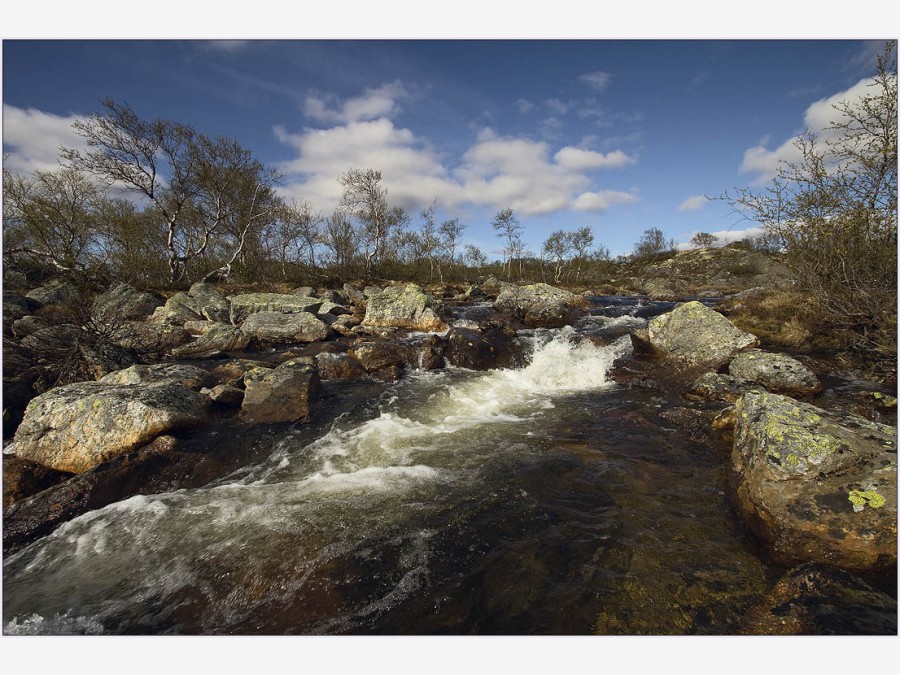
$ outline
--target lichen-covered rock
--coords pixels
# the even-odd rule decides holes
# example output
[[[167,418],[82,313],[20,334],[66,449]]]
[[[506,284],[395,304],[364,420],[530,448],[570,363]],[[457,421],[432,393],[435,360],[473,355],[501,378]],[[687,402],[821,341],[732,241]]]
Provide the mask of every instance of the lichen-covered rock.
[[[785,354],[764,352],[760,350],[747,350],[737,354],[729,366],[729,373],[736,377],[758,383],[773,393],[808,395],[822,389],[819,380],[810,369],[795,359]]]
[[[315,358],[310,357],[302,357],[287,361],[272,369],[253,369],[244,375],[245,392],[240,414],[242,420],[254,424],[288,422],[304,422],[310,419],[312,407],[320,387],[320,378]]]
[[[350,315],[343,315],[336,318],[331,322],[330,327],[333,331],[341,335],[352,335],[354,328],[360,325],[360,320]]]
[[[255,368],[275,368],[273,364],[267,362],[251,359],[235,359],[219,364],[211,370],[212,376],[221,383],[231,384],[237,386],[243,386],[243,378],[246,373]]]
[[[317,298],[286,294],[264,293],[238,294],[230,298],[231,305],[230,314],[231,322],[236,325],[240,324],[252,314],[260,312],[294,313],[307,312],[315,314],[321,306],[323,301]]]
[[[169,298],[163,306],[159,307],[154,311],[149,320],[153,322],[171,325],[182,326],[188,321],[195,321],[204,319],[199,305],[191,296],[183,292],[178,292]]]
[[[650,343],[655,349],[688,365],[698,365],[702,364],[714,369],[728,362],[741,350],[759,345],[758,337],[737,329],[726,317],[697,301],[679,304],[674,310],[651,319],[647,327],[647,332]]]
[[[737,401],[732,462],[737,508],[752,529],[769,546],[775,559],[790,563],[817,561],[850,569],[882,569],[897,563],[897,429],[851,415],[838,415],[775,393],[749,392]]]
[[[100,382],[108,384],[152,384],[166,382],[174,382],[197,392],[212,381],[212,377],[209,372],[199,367],[185,364],[156,364],[154,365],[135,365],[128,368],[110,373],[101,378]]]
[[[759,386],[749,380],[730,375],[708,372],[703,374],[692,383],[685,395],[709,402],[715,401],[733,403],[744,394],[752,390],[759,390]]]
[[[244,350],[249,344],[252,337],[239,328],[234,326],[220,324],[206,332],[193,342],[172,350],[172,355],[178,358],[189,356],[200,358],[212,356],[224,352]]]
[[[564,325],[570,321],[575,310],[587,306],[585,297],[542,283],[523,286],[503,284],[494,304],[495,309],[509,312],[528,326],[537,327],[558,327]]]
[[[30,291],[26,294],[26,297],[36,301],[43,305],[52,305],[75,301],[81,296],[81,291],[73,284],[66,280],[58,279],[54,279],[37,288]]]
[[[30,402],[15,435],[16,452],[18,456],[60,471],[81,473],[109,459],[128,452],[158,436],[174,430],[194,427],[205,423],[209,399],[176,383],[166,383],[146,385],[119,385],[94,382],[83,382],[55,388],[37,397]]]
[[[213,402],[225,406],[236,406],[241,404],[245,394],[244,390],[230,384],[219,384],[209,388],[203,388],[199,392],[208,395]]]
[[[190,336],[201,336],[222,323],[208,320],[197,320],[195,321],[185,321],[183,328]]]
[[[229,323],[230,313],[229,300],[222,296],[219,292],[213,285],[203,282],[198,282],[191,286],[188,292],[188,296],[192,298],[197,309],[200,315],[207,320],[222,323]]]
[[[741,624],[740,634],[752,635],[897,635],[897,600],[871,587],[859,578],[844,571],[817,563],[808,563],[791,570],[780,579],[761,601],[747,611]]]
[[[261,342],[269,344],[274,343],[303,343],[324,340],[328,335],[328,326],[314,315],[308,312],[301,312],[285,314],[278,312],[267,312],[252,313],[243,323],[241,329],[247,334]]]
[[[129,320],[143,320],[150,316],[156,309],[164,304],[162,299],[150,293],[141,291],[128,284],[119,283],[95,299],[92,308],[92,313],[95,319],[104,322],[111,322]]]
[[[439,317],[435,311],[440,305],[433,297],[416,284],[387,287],[382,291],[369,295],[363,326],[384,327],[392,327],[427,332],[439,332],[447,329],[446,325]]]

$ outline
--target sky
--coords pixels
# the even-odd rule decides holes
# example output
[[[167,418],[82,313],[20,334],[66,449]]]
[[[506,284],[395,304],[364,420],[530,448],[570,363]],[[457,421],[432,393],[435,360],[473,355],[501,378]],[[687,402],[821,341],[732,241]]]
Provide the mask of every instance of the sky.
[[[646,228],[658,228],[683,245],[698,231],[718,233],[723,243],[743,236],[755,224],[742,219],[719,196],[735,187],[759,185],[774,174],[779,159],[791,158],[791,140],[804,129],[828,126],[832,102],[861,93],[884,41],[865,39],[581,39],[414,39],[347,38],[259,39],[185,39],[41,38],[33,33],[26,38],[5,38],[2,45],[3,165],[16,173],[56,167],[59,146],[82,147],[71,126],[75,119],[101,110],[101,98],[128,103],[139,116],[188,123],[202,133],[232,137],[283,175],[279,189],[286,199],[308,200],[325,215],[336,207],[341,193],[338,177],[352,168],[380,170],[390,203],[407,209],[413,229],[422,225],[421,210],[435,201],[438,219],[458,218],[465,227],[462,244],[475,244],[491,257],[502,256],[502,244],[489,223],[500,210],[510,207],[519,219],[527,248],[536,254],[552,230],[591,227],[597,243],[616,255],[629,253]]]

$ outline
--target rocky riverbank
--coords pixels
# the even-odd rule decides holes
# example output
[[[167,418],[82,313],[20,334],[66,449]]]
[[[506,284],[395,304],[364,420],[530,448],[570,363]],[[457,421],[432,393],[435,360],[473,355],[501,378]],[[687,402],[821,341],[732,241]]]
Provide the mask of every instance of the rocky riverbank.
[[[577,295],[545,284],[520,286],[488,279],[473,287],[423,288],[413,284],[325,289],[299,288],[290,293],[241,293],[227,296],[205,283],[165,299],[120,284],[91,300],[91,325],[55,323],[28,312],[35,306],[73,302],[79,290],[61,285],[5,300],[4,309],[13,344],[4,350],[4,434],[13,437],[4,452],[4,552],[14,552],[77,515],[133,495],[202,485],[235,469],[237,460],[198,450],[192,439],[213,433],[241,436],[248,442],[282,426],[313,429],[412,371],[455,366],[484,371],[523,363],[516,336],[521,330],[568,325],[591,313],[592,294]],[[835,375],[826,362],[759,349],[759,338],[736,328],[727,318],[699,301],[681,303],[631,333],[636,355],[620,360],[612,374],[623,386],[653,389],[676,403],[668,414],[679,431],[721,446],[732,473],[731,503],[772,561],[789,569],[782,586],[793,589],[810,564],[838,569],[827,587],[861,589],[889,610],[896,598],[868,586],[864,579],[896,570],[897,478],[895,397],[874,387],[846,395],[827,384]],[[44,364],[30,358],[44,345],[67,345],[93,375],[93,380],[51,387],[39,394]],[[820,617],[784,622],[784,603],[767,609],[761,601],[747,632],[828,632]],[[811,591],[792,596],[790,607],[807,607]],[[460,308],[479,306],[477,319],[458,319]]]

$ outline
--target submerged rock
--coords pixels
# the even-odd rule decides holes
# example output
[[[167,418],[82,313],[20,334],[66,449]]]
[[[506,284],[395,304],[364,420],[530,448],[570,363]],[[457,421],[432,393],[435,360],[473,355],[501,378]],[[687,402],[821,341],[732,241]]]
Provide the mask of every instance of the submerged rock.
[[[838,415],[775,393],[749,392],[737,401],[732,464],[738,510],[751,528],[769,546],[775,559],[789,563],[816,561],[851,569],[884,569],[897,563],[897,429],[850,415]]]
[[[15,435],[16,455],[60,471],[81,473],[107,460],[130,451],[158,436],[175,430],[199,426],[206,422],[209,399],[178,384],[169,382],[147,385],[123,385],[94,382],[83,382],[55,388],[37,397],[30,402]]]
[[[417,284],[407,284],[403,286],[392,286],[369,296],[363,326],[384,327],[392,327],[427,332],[440,332],[447,329],[446,324],[440,319],[435,310],[440,306],[430,294],[425,293]]]
[[[785,354],[766,352],[754,349],[738,353],[728,367],[731,375],[760,384],[773,393],[808,395],[822,389],[819,380],[810,369],[795,359]]]
[[[758,337],[737,329],[727,318],[696,300],[678,305],[674,310],[651,319],[647,327],[648,339],[653,347],[663,353],[689,365],[698,365],[702,364],[714,369],[728,362],[741,350],[759,345]]]
[[[897,600],[873,588],[852,574],[817,563],[807,563],[786,573],[761,602],[747,611],[739,631],[746,635],[897,635]]]

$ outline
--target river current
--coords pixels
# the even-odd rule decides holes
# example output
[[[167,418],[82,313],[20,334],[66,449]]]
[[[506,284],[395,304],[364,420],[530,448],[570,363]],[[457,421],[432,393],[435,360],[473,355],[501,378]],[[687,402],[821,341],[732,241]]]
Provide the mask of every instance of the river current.
[[[134,497],[82,515],[3,561],[3,622],[5,634],[522,634],[733,634],[743,613],[769,587],[770,571],[730,509],[726,495],[727,451],[690,440],[662,416],[668,404],[653,392],[617,384],[609,377],[614,361],[632,353],[627,333],[668,307],[610,301],[571,328],[529,331],[521,336],[528,354],[521,367],[480,373],[458,368],[413,372],[378,396],[339,416],[317,439],[291,427],[273,442],[268,455],[205,487]]]

